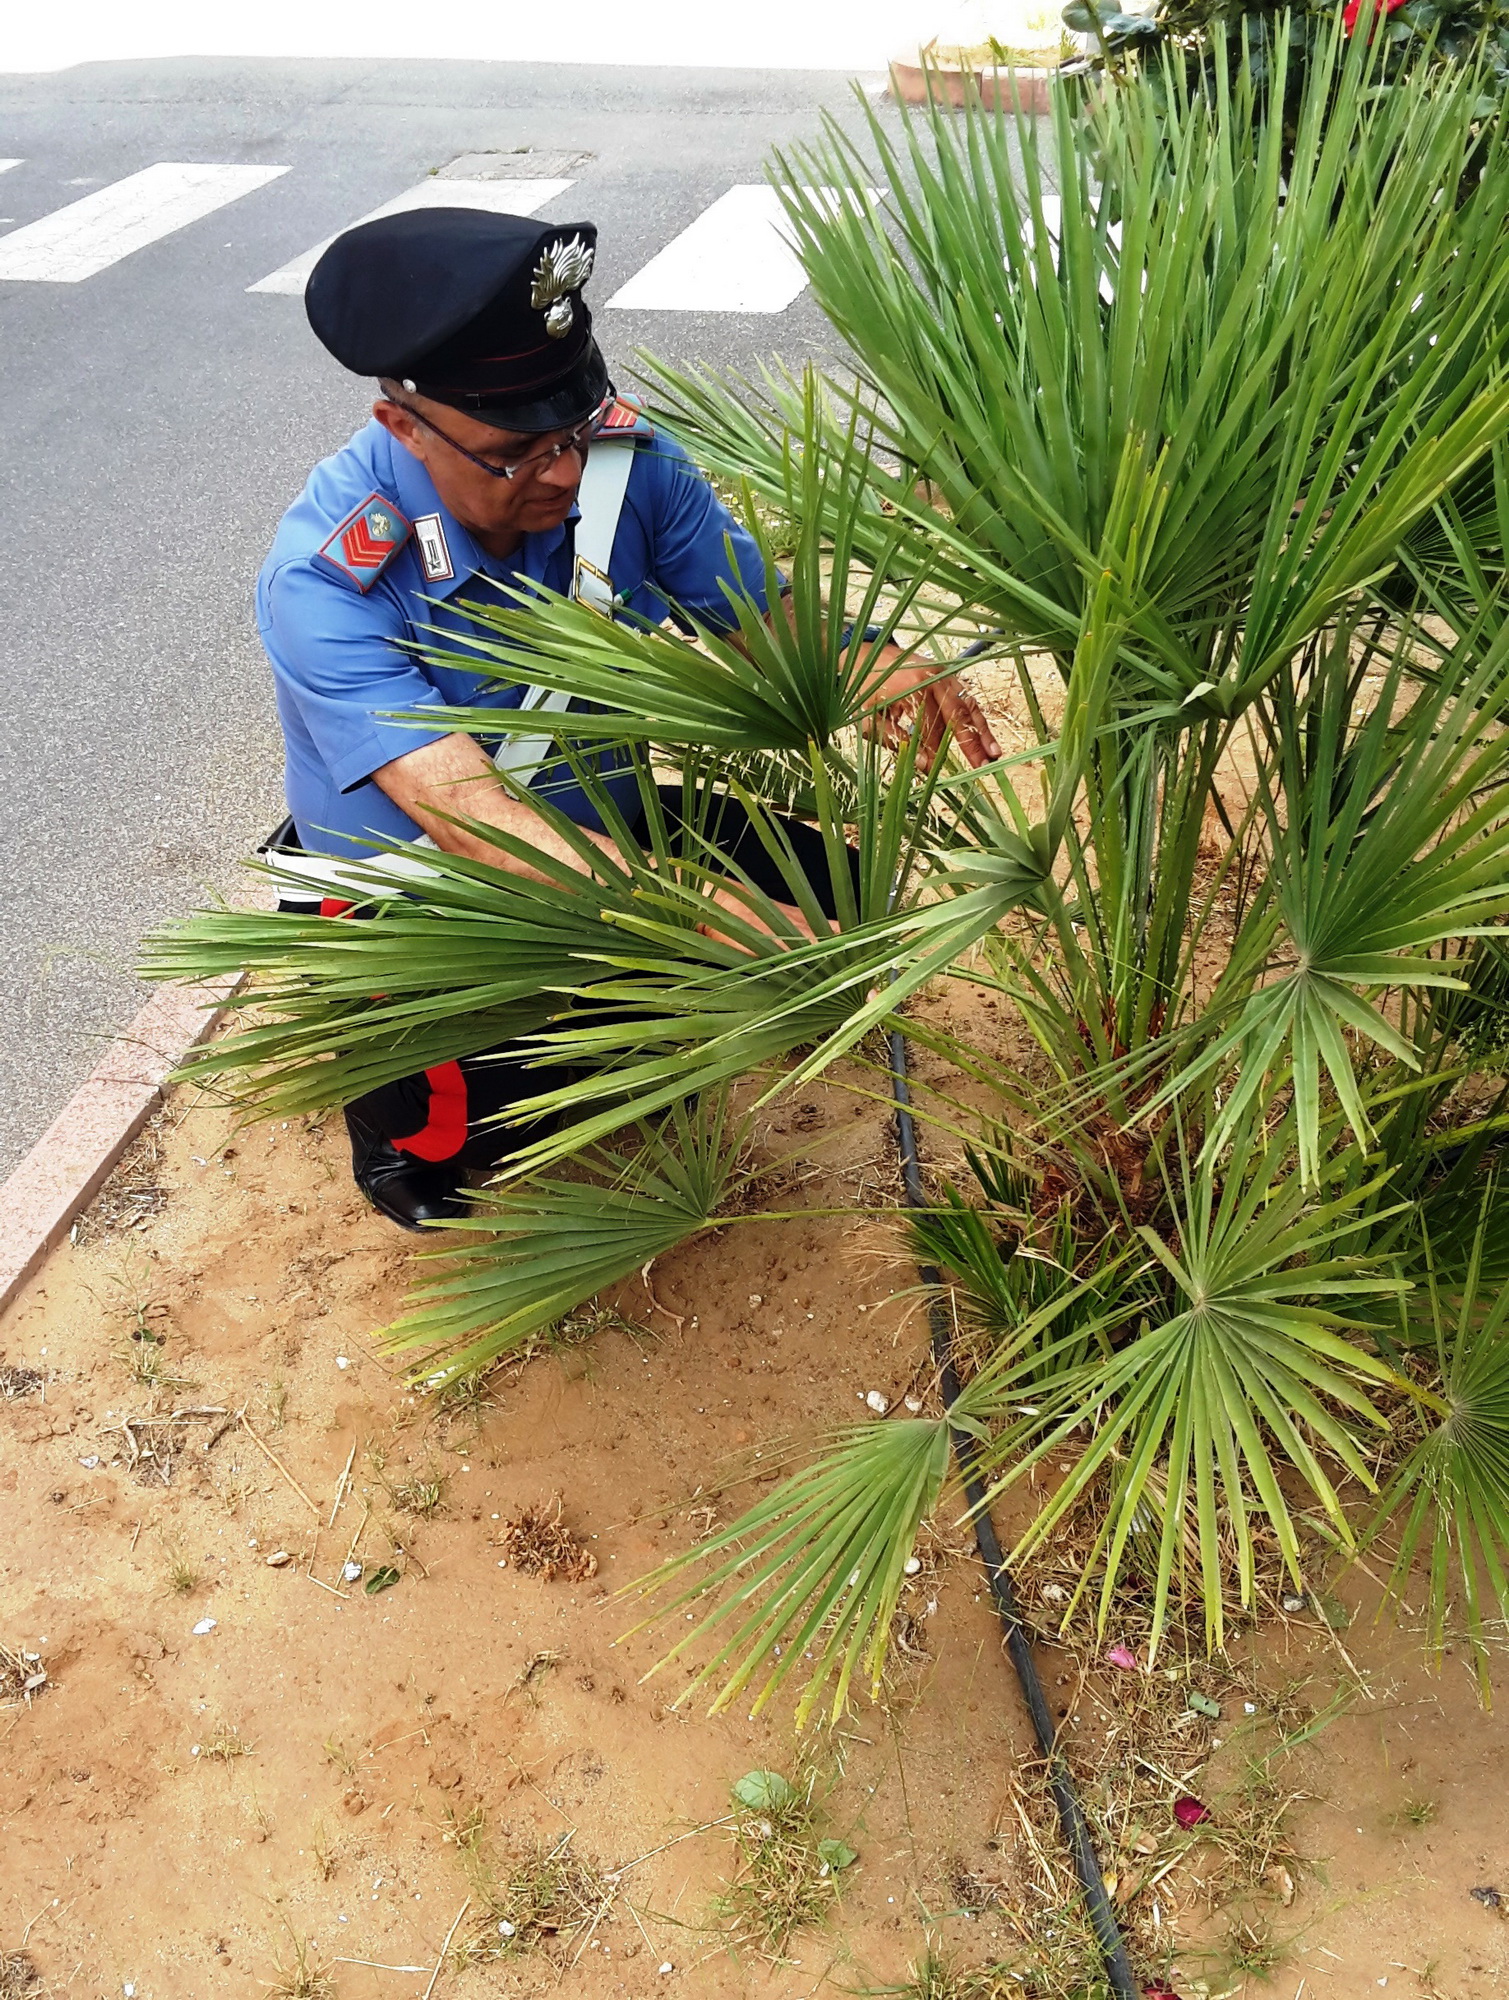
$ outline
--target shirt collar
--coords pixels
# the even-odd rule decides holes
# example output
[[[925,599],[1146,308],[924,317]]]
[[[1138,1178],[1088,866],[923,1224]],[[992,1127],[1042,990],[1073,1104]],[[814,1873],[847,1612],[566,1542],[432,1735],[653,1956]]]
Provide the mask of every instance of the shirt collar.
[[[516,574],[536,582],[544,579],[548,564],[581,514],[575,503],[564,524],[526,537],[518,550],[508,559],[494,557],[481,550],[467,529],[443,505],[422,462],[384,431],[381,436],[389,454],[390,480],[399,507],[410,522],[429,514],[439,516],[455,574],[450,579],[426,582],[426,594],[444,600],[459,592],[478,573],[501,582],[512,582]]]

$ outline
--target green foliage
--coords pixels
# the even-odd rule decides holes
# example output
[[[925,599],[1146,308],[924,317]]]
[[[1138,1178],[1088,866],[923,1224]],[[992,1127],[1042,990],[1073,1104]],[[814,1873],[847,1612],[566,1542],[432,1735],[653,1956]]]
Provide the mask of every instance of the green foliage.
[[[1187,86],[1215,78],[1221,58],[1234,70],[1245,58],[1261,83],[1280,75],[1273,51],[1286,44],[1291,58],[1282,73],[1281,90],[1288,107],[1298,103],[1305,68],[1311,61],[1327,61],[1327,44],[1339,12],[1352,12],[1359,30],[1371,12],[1371,0],[1343,10],[1329,0],[1161,0],[1148,12],[1130,15],[1095,0],[1073,0],[1062,10],[1065,28],[1092,38],[1091,67],[1117,75],[1166,49],[1178,53]],[[1483,61],[1485,109],[1497,105],[1509,76],[1509,11],[1496,0],[1375,0],[1383,22],[1372,31],[1382,40],[1384,81],[1391,84],[1405,79],[1415,68]]]
[[[1360,1540],[1392,1540],[1394,1593],[1424,1564],[1435,1645],[1460,1617],[1477,1645],[1509,1604],[1504,1205],[1480,1170],[1508,1128],[1505,526],[1509,524],[1509,167],[1493,51],[1453,45],[1451,62],[1395,60],[1408,6],[1383,34],[1347,36],[1331,18],[1252,44],[1218,34],[1150,53],[1047,127],[975,105],[870,117],[863,144],[839,130],[775,163],[794,239],[846,366],[748,381],[647,362],[662,422],[738,490],[769,565],[777,519],[794,586],[788,622],[736,601],[737,637],[613,625],[550,597],[475,613],[478,650],[496,673],[591,695],[566,764],[602,805],[611,857],[544,806],[585,867],[549,864],[498,834],[499,865],[375,849],[360,923],[212,912],[153,944],[160,977],[253,967],[250,1024],[190,1063],[262,1111],[341,1103],[378,1080],[511,1037],[532,1078],[506,1176],[455,1229],[389,1345],[439,1383],[520,1350],[580,1300],[749,1206],[731,1101],[769,1103],[891,1021],[969,1080],[919,1106],[968,1140],[974,1184],[947,1192],[914,1234],[958,1304],[964,1386],[952,1419],[976,1440],[992,1489],[1033,1498],[1018,1556],[1091,1517],[1079,1593],[1106,1622],[1119,1589],[1146,1590],[1152,1642],[1189,1612],[1213,1646],[1282,1572],[1307,1591]],[[718,1705],[800,1684],[803,1719],[879,1689],[907,1556],[946,1491],[950,1438],[941,1418],[894,1416],[829,1434],[735,1519],[644,1581]],[[934,668],[967,639],[1014,684],[1027,747],[981,773],[889,754],[862,727],[869,669],[839,655],[830,596]],[[937,977],[984,986],[1005,1004],[1006,1045],[977,1046],[913,997]],[[746,806],[784,891],[760,893],[719,842],[719,788]],[[611,742],[639,775],[638,815],[616,813],[591,762]],[[774,815],[795,808],[822,834],[821,881],[806,876]],[[699,930],[716,880],[737,882],[750,919]],[[681,834],[656,791],[670,766],[683,773]],[[492,710],[451,713],[455,728],[495,731]]]

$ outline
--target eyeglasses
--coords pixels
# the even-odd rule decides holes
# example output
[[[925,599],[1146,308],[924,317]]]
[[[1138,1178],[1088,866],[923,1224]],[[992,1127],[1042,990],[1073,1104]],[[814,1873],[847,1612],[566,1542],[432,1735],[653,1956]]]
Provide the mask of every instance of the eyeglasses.
[[[513,462],[499,465],[471,452],[411,405],[402,402],[397,405],[472,464],[491,477],[512,481],[520,472],[535,473],[553,464],[569,450],[584,455],[584,443],[616,400],[616,391],[610,385],[608,393],[588,418],[556,443]]]

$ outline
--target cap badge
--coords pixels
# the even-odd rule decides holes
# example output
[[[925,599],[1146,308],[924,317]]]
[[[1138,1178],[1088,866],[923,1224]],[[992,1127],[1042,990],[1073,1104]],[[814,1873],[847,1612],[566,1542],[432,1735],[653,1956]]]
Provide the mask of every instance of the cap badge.
[[[552,339],[566,338],[574,323],[574,306],[569,294],[580,289],[590,277],[595,257],[594,248],[586,244],[578,234],[567,240],[559,239],[544,250],[533,276],[530,298],[535,309],[544,311],[546,332]]]

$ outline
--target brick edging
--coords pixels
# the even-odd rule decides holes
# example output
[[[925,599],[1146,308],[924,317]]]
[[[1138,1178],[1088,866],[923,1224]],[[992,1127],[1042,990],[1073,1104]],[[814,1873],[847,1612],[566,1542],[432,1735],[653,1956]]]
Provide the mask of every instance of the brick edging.
[[[93,1198],[161,1098],[165,1080],[186,1053],[209,1033],[222,1008],[241,984],[241,975],[229,975],[200,984],[164,988],[145,1004],[125,1032],[116,1039],[55,1120],[0,1187],[0,1311],[4,1310]]]

